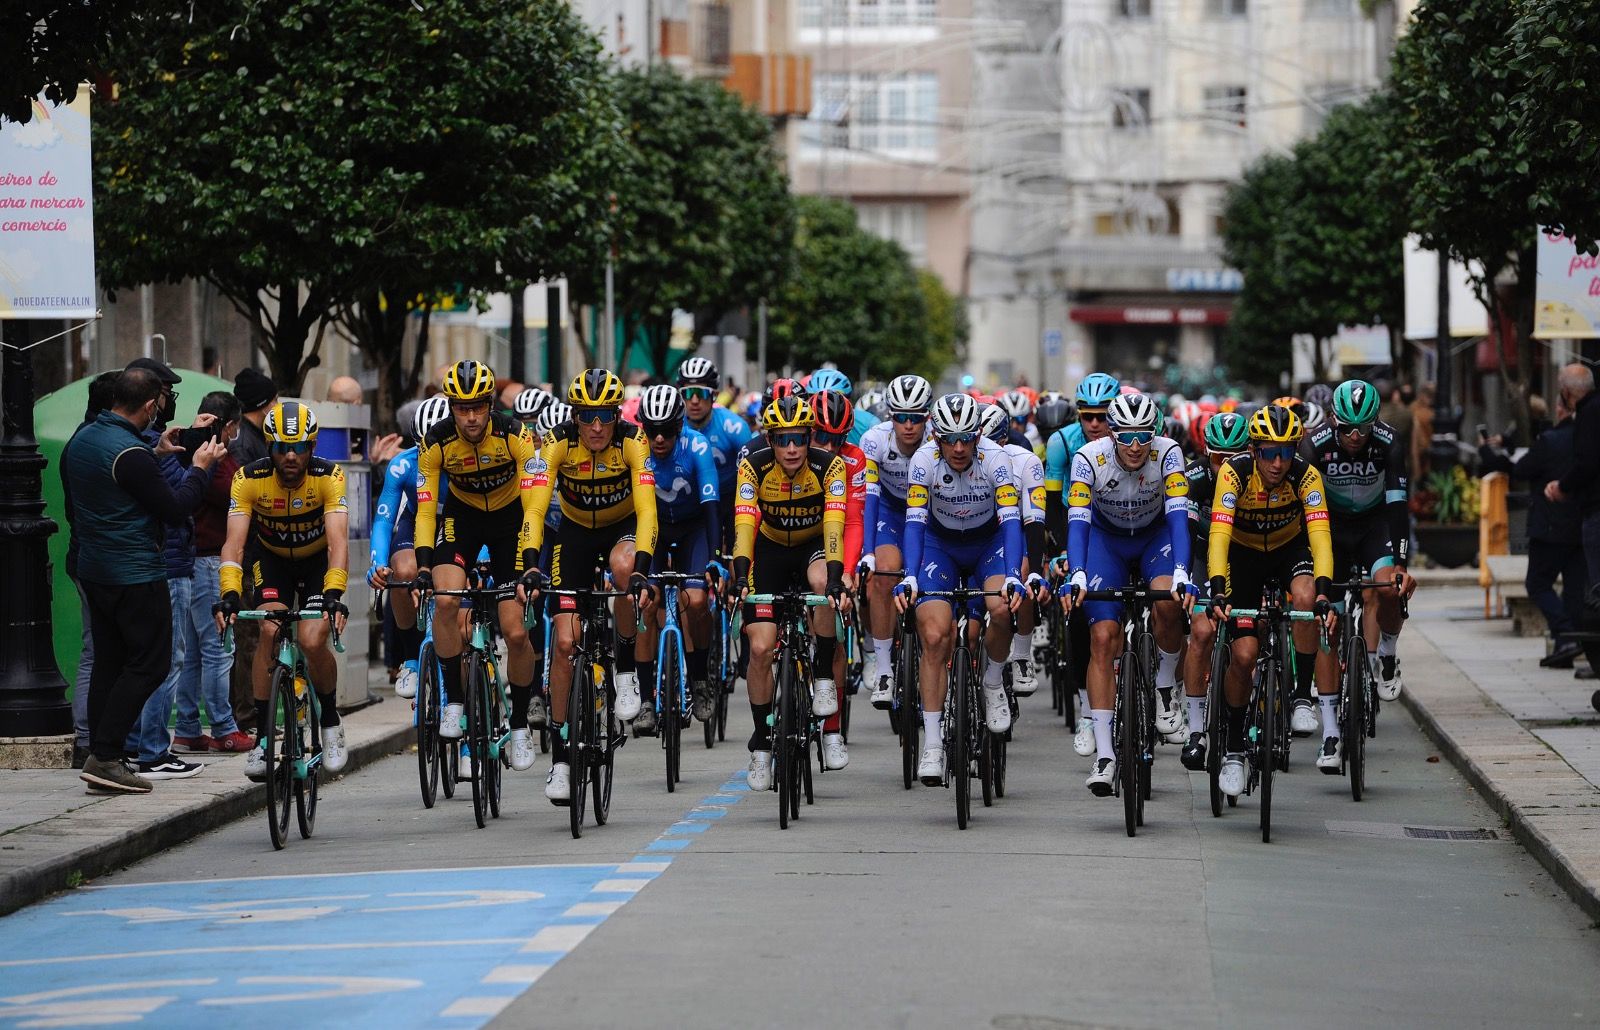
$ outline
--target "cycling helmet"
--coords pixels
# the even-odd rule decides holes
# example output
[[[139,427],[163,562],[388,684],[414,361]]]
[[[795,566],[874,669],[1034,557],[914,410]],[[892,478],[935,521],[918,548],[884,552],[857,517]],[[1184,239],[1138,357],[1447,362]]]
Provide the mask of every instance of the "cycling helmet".
[[[792,396],[805,396],[805,391],[797,380],[785,378],[779,378],[767,386],[762,396],[761,409],[763,413],[777,398]]]
[[[713,362],[708,359],[699,357],[691,357],[684,361],[677,370],[675,382],[679,388],[687,386],[701,386],[715,389],[720,381],[719,373]]]
[[[524,421],[532,421],[547,406],[555,400],[547,391],[529,386],[518,393],[514,400],[513,409],[518,418]]]
[[[997,403],[1010,419],[1025,420],[1034,414],[1034,404],[1021,390],[1013,390],[1007,392],[999,397]]]
[[[810,400],[815,426],[818,431],[841,436],[848,435],[853,425],[853,409],[850,400],[844,393],[834,390],[827,390],[813,395]]]
[[[928,412],[933,400],[932,386],[923,377],[915,375],[901,375],[893,380],[886,389],[885,396],[890,413],[912,413],[923,414]]]
[[[1326,419],[1323,409],[1315,404],[1308,402],[1304,404],[1304,431],[1310,433],[1316,430],[1325,423]]]
[[[1049,394],[1042,399],[1035,413],[1035,423],[1042,437],[1047,438],[1066,426],[1076,421],[1077,413],[1075,405],[1061,394]]]
[[[888,418],[889,411],[884,391],[874,389],[867,391],[860,400],[860,406],[875,417],[881,420]]]
[[[589,368],[575,376],[567,388],[567,402],[575,408],[602,408],[619,406],[623,398],[623,384],[618,376],[606,369]]]
[[[414,435],[418,441],[422,441],[431,428],[448,417],[450,413],[449,401],[444,395],[436,395],[421,402],[414,415]]]
[[[963,434],[975,434],[980,431],[981,419],[978,401],[963,393],[951,393],[941,397],[933,405],[931,418],[934,435],[942,437]]]
[[[1303,401],[1299,398],[1294,396],[1287,395],[1276,398],[1270,404],[1285,408],[1295,413],[1298,417],[1303,410]]]
[[[571,406],[561,401],[554,401],[537,416],[536,429],[541,436],[549,432],[558,426],[570,420],[572,413]]]
[[[1190,401],[1182,401],[1173,405],[1169,413],[1172,420],[1186,427],[1192,428],[1201,418],[1202,412],[1199,405]]]
[[[657,426],[682,422],[685,410],[684,401],[678,388],[664,384],[648,387],[640,396],[637,412],[638,417],[643,423]]]
[[[800,397],[791,393],[774,399],[762,410],[761,427],[763,431],[770,432],[797,429],[811,429],[815,422],[811,405]]]
[[[1119,396],[1108,405],[1108,419],[1113,429],[1119,431],[1148,431],[1159,434],[1162,427],[1162,415],[1147,395],[1137,393]]]
[[[495,377],[489,366],[472,358],[456,362],[447,370],[442,384],[443,392],[451,401],[466,402],[488,401],[495,393]]]
[[[994,441],[1003,445],[1009,440],[1010,426],[1010,417],[1003,405],[983,405],[980,410],[980,431]]]
[[[1360,426],[1370,424],[1376,421],[1380,404],[1377,390],[1365,380],[1346,380],[1335,390],[1332,402],[1332,410],[1334,421],[1342,425]]]
[[[810,394],[816,395],[826,391],[836,391],[848,398],[853,393],[853,385],[849,377],[839,369],[824,368],[818,370],[811,375],[807,383],[807,389]]]
[[[1324,383],[1317,383],[1307,388],[1304,397],[1305,402],[1309,405],[1315,405],[1323,409],[1325,414],[1331,410],[1333,401],[1334,391],[1332,387]]]
[[[267,415],[263,425],[263,433],[269,442],[290,444],[299,443],[314,444],[318,433],[318,421],[310,408],[297,401],[283,401],[273,406]]]
[[[1114,376],[1100,372],[1095,372],[1086,377],[1077,388],[1076,395],[1077,404],[1081,408],[1105,408],[1120,392],[1120,383]]]
[[[1206,421],[1204,431],[1204,442],[1207,449],[1214,452],[1231,454],[1241,452],[1247,447],[1250,437],[1249,427],[1244,417],[1232,412],[1226,412],[1210,416]]]
[[[1248,434],[1251,442],[1260,443],[1297,443],[1302,437],[1302,425],[1298,415],[1288,408],[1275,403],[1261,408],[1250,417]]]
[[[400,404],[395,413],[396,424],[399,428],[402,435],[409,438],[413,443],[421,436],[416,434],[416,415],[423,402],[421,399],[413,399]]]

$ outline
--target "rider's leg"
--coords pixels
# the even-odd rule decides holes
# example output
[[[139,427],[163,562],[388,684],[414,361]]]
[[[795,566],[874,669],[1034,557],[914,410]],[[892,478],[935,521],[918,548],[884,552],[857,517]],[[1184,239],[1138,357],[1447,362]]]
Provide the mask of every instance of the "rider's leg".
[[[747,685],[754,729],[750,751],[770,750],[770,727],[768,723],[772,711],[774,690],[772,672],[778,635],[776,623],[768,622],[747,623],[745,633],[749,643],[749,659]]]
[[[616,657],[616,671],[620,673],[635,671],[637,659],[636,645],[637,615],[631,597],[616,598],[614,609],[614,615],[618,636],[618,647]],[[608,562],[614,590],[626,590],[634,568],[635,547],[632,538],[617,541],[611,549]]]
[[[1090,659],[1087,677],[1087,690],[1089,701],[1089,713],[1093,723],[1098,758],[1113,758],[1112,725],[1115,702],[1115,689],[1113,669],[1115,659],[1123,653],[1125,641],[1120,621],[1114,617],[1103,617],[1089,626]]]
[[[1212,650],[1216,635],[1216,625],[1209,617],[1201,615],[1192,618],[1189,639],[1183,658],[1184,686],[1189,724],[1191,732],[1201,732],[1205,724],[1205,707]]]
[[[323,727],[338,726],[340,719],[337,709],[337,664],[330,645],[331,623],[326,619],[299,623],[298,639],[305,658],[312,685],[317,694],[320,710],[320,721]]]
[[[941,599],[919,602],[915,611],[917,631],[921,646],[919,677],[926,743],[932,744],[942,740],[940,725],[947,687],[946,670],[952,651],[953,614],[949,603]]]
[[[869,623],[867,629],[873,640],[873,679],[893,675],[889,663],[898,612],[893,599],[893,589],[896,581],[895,577],[875,574],[869,577],[866,587],[869,604]],[[875,549],[875,568],[890,572],[899,570],[903,561],[900,548],[883,543]]]

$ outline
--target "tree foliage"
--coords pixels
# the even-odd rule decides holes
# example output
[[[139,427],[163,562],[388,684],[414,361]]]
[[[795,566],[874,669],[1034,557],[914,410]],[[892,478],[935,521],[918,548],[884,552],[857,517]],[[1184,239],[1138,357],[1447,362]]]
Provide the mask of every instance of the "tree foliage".
[[[26,123],[33,117],[33,99],[41,95],[55,104],[66,104],[75,97],[79,84],[89,80],[101,70],[111,48],[113,36],[149,5],[129,0],[8,0],[0,8],[0,119]]]
[[[1224,204],[1223,261],[1242,272],[1243,282],[1223,344],[1225,361],[1243,381],[1276,385],[1279,370],[1290,366],[1291,336],[1298,330],[1288,313],[1294,302],[1293,284],[1286,274],[1282,253],[1285,222],[1290,220],[1298,187],[1293,160],[1286,155],[1268,154],[1246,169],[1239,183],[1230,189]]]

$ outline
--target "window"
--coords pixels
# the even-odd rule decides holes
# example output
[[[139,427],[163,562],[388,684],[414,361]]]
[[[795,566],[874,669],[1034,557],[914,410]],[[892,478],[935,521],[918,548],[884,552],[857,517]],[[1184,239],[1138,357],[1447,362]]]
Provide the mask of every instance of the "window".
[[[1206,13],[1208,17],[1219,18],[1242,18],[1248,15],[1247,4],[1249,0],[1206,0]]]
[[[1152,0],[1114,0],[1117,13],[1124,18],[1130,18],[1149,19],[1152,14]]]
[[[1306,18],[1347,19],[1356,17],[1359,13],[1357,4],[1357,0],[1306,0],[1305,9]]]
[[[1361,90],[1349,82],[1329,82],[1313,86],[1308,89],[1308,101],[1305,107],[1304,123],[1306,134],[1314,134],[1320,130],[1327,117],[1327,113],[1336,107],[1359,99]]]
[[[1204,88],[1203,101],[1203,116],[1209,128],[1217,129],[1242,130],[1247,127],[1247,109],[1248,89],[1242,86],[1209,86]]]
[[[1115,91],[1113,95],[1112,120],[1113,127],[1117,129],[1143,129],[1149,127],[1150,117],[1151,89],[1147,87],[1131,87]]]
[[[810,150],[825,146],[930,158],[936,156],[938,144],[938,78],[933,72],[887,74],[861,73],[814,73],[812,113],[802,128],[802,141]]]
[[[888,27],[930,26],[934,23],[938,0],[798,0],[799,24],[802,29],[821,29],[825,19],[829,28],[853,28],[876,29]]]
[[[864,202],[856,205],[858,219],[862,228],[878,237],[896,242],[906,251],[914,264],[920,267],[926,265],[927,252],[926,239],[926,221],[927,209],[925,204]]]

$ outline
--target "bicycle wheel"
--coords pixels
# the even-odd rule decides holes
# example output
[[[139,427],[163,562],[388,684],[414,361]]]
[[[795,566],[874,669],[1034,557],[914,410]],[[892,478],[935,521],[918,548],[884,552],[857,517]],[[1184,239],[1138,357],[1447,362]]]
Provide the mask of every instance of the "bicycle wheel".
[[[712,692],[713,706],[711,717],[702,723],[705,747],[709,749],[714,747],[717,737],[717,720],[719,710],[726,709],[723,700],[723,657],[722,653],[723,627],[720,611],[714,608],[711,614],[711,625],[707,651],[707,689]]]
[[[419,662],[418,693],[415,703],[417,748],[419,781],[424,807],[431,810],[437,799],[441,758],[438,733],[440,707],[436,664],[431,645],[425,645]]]
[[[502,798],[503,772],[509,761],[508,738],[505,726],[500,683],[495,678],[487,684],[488,695],[486,708],[490,748],[486,753],[486,788],[491,818],[500,818],[500,807]]]
[[[1214,817],[1221,817],[1224,797],[1220,788],[1220,770],[1226,745],[1226,710],[1225,687],[1230,651],[1225,632],[1220,627],[1214,639],[1210,678],[1207,694],[1206,738],[1207,746],[1206,769],[1208,779],[1211,811]]]
[[[566,725],[569,772],[569,815],[570,831],[574,839],[581,838],[588,793],[588,763],[593,759],[591,735],[593,724],[590,714],[594,706],[592,674],[588,656],[579,651],[573,655],[573,676],[569,695]]]
[[[613,718],[615,695],[612,660],[609,654],[592,666],[594,681],[591,739],[596,746],[589,764],[592,795],[592,812],[597,826],[605,825],[609,817],[609,807],[612,795],[615,752],[626,737],[625,728]]]
[[[810,717],[809,707],[811,702],[810,679],[805,661],[797,655],[790,683],[791,689],[784,695],[787,750],[790,760],[788,784],[790,819],[798,819],[804,779],[804,768],[809,766],[808,743],[808,721]]]
[[[266,727],[258,727],[262,734],[267,790],[267,812],[271,839],[275,851],[286,847],[297,733],[295,727],[295,702],[292,672],[286,667],[278,663],[274,668],[269,689],[269,714],[272,724]]]
[[[779,800],[779,829],[786,829],[790,818],[788,781],[794,776],[792,755],[789,746],[788,698],[795,690],[793,660],[786,648],[782,653],[774,679],[775,693],[773,700],[770,733],[770,745],[774,760],[773,781]]]
[[[1138,703],[1139,683],[1131,656],[1125,654],[1119,664],[1117,675],[1117,695],[1115,713],[1115,741],[1117,752],[1119,787],[1124,805],[1125,827],[1128,836],[1135,837],[1139,819],[1139,804],[1142,795],[1138,770],[1141,715]]]
[[[1258,707],[1259,735],[1257,739],[1258,769],[1260,777],[1260,820],[1263,842],[1270,842],[1271,828],[1271,811],[1278,731],[1277,709],[1281,691],[1280,677],[1283,673],[1283,667],[1276,655],[1263,666],[1261,680],[1261,700]]]
[[[902,634],[899,663],[894,670],[895,676],[893,710],[898,712],[898,731],[900,740],[904,789],[910,790],[917,781],[918,754],[922,722],[917,694],[919,688],[917,667],[919,659],[914,645],[915,637],[910,634]]]
[[[953,714],[953,729],[947,731],[947,762],[954,772],[958,829],[967,829],[970,818],[970,783],[973,731],[971,716],[970,656],[964,643],[958,645],[952,657],[951,670],[952,681],[946,706],[947,714]],[[947,717],[947,725],[952,721]]]
[[[294,785],[298,829],[302,839],[309,839],[313,834],[317,807],[321,766],[322,738],[319,715],[313,712],[309,717],[305,733],[307,768],[305,777],[296,779]]]
[[[1350,782],[1352,799],[1357,802],[1362,800],[1364,789],[1364,754],[1367,722],[1368,660],[1364,640],[1357,634],[1352,637],[1347,655],[1343,688],[1345,709],[1341,724],[1343,759]]]
[[[660,709],[658,724],[665,756],[667,791],[673,793],[680,778],[679,763],[681,748],[682,726],[680,719],[682,706],[678,647],[669,642],[663,650],[656,687],[656,695]]]
[[[1157,744],[1163,739],[1156,731],[1154,722],[1155,708],[1154,699],[1156,664],[1154,636],[1147,632],[1142,632],[1136,638],[1138,661],[1137,670],[1140,683],[1138,694],[1141,712],[1140,728],[1141,732],[1139,773],[1140,785],[1139,823],[1143,825],[1143,806],[1152,796],[1152,768]]]
[[[488,817],[488,803],[486,786],[487,766],[489,762],[487,717],[484,681],[486,673],[481,655],[469,649],[462,657],[462,684],[467,717],[466,741],[468,745],[474,819],[478,828],[484,828]]]
[[[994,791],[996,798],[1004,798],[1008,743],[1006,734],[992,738]]]
[[[459,740],[441,738],[438,743],[440,756],[441,776],[441,791],[446,799],[453,799],[460,776],[460,753]]]

